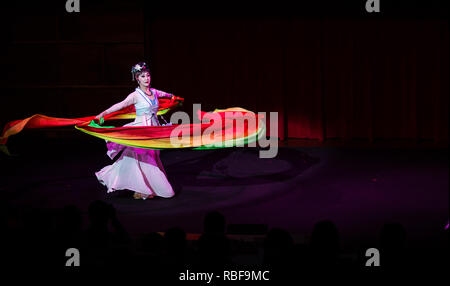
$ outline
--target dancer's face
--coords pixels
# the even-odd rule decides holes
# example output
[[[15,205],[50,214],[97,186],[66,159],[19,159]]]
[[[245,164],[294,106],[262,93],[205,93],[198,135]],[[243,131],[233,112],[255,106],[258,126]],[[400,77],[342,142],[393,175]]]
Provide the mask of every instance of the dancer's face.
[[[148,87],[150,84],[151,80],[150,73],[148,72],[144,72],[140,74],[137,79],[139,84],[143,86]]]

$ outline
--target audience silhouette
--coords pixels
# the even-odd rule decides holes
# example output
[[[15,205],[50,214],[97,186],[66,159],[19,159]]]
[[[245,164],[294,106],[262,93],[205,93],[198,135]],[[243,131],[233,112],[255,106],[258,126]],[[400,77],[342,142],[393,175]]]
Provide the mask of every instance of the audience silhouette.
[[[339,230],[331,220],[320,221],[315,224],[308,241],[296,242],[287,230],[276,227],[270,229],[265,235],[263,240],[253,244],[255,256],[255,261],[259,261],[258,265],[247,265],[236,263],[233,257],[242,253],[242,243],[226,234],[226,220],[224,215],[218,211],[211,211],[204,216],[203,232],[197,240],[188,240],[185,230],[178,226],[168,228],[164,233],[150,232],[132,238],[118,218],[114,206],[97,199],[88,206],[88,224],[83,224],[84,217],[80,209],[74,205],[68,205],[59,210],[49,210],[33,208],[15,209],[5,206],[1,214],[1,226],[5,233],[2,237],[2,254],[11,266],[19,266],[26,262],[40,267],[55,268],[63,268],[67,259],[64,252],[70,248],[79,249],[82,257],[81,265],[88,268],[119,268],[129,267],[141,269],[158,277],[165,277],[176,282],[181,272],[220,272],[224,270],[248,270],[252,269],[269,270],[271,279],[279,280],[290,279],[310,270],[319,270],[325,273],[331,270],[352,269],[368,269],[363,267],[365,258],[361,253],[344,253],[341,248]],[[408,269],[416,262],[407,246],[407,233],[403,225],[396,223],[386,223],[379,233],[379,245],[372,245],[380,251],[380,268],[389,270]],[[444,254],[433,254],[426,257],[437,265],[442,265]],[[355,259],[343,259],[346,255]],[[448,238],[448,229],[444,233]]]
[[[339,261],[340,248],[340,244],[339,233],[337,228],[333,222],[329,220],[325,220],[316,223],[314,227],[311,235],[310,248],[310,255],[309,259],[312,267],[317,268],[332,270],[337,268]]]
[[[214,211],[207,213],[204,219],[204,231],[198,240],[197,247],[196,260],[194,263],[194,267],[198,270],[210,271],[210,272],[223,270],[231,267],[230,252],[230,242],[225,233],[226,225],[225,217],[219,211]]]

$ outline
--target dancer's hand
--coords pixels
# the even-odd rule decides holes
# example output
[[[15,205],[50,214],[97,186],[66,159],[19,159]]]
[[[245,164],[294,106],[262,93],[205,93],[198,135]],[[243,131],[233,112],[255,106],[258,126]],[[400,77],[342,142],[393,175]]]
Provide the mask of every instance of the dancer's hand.
[[[102,117],[104,117],[104,116],[103,112],[101,113],[94,118],[98,120]]]
[[[103,119],[104,114],[102,111],[102,113],[98,115],[93,119],[98,121],[100,125],[103,125],[104,121],[104,117]]]
[[[171,100],[171,102],[174,102],[176,100],[180,100],[181,98],[174,95],[172,95]]]

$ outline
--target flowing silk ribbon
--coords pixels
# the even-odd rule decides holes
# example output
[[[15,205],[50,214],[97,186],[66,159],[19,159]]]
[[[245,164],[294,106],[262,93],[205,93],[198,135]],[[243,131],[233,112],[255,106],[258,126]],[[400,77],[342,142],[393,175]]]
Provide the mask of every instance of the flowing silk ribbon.
[[[9,155],[6,144],[9,137],[27,129],[44,128],[62,126],[73,126],[77,129],[89,135],[127,146],[151,149],[190,148],[198,149],[240,146],[256,141],[265,134],[265,125],[262,121],[263,117],[245,109],[237,107],[225,109],[217,109],[212,112],[199,111],[197,115],[200,123],[178,124],[159,126],[131,126],[125,127],[103,126],[94,121],[95,116],[82,117],[72,119],[51,117],[39,114],[34,115],[25,119],[8,122],[5,126],[0,138],[0,149]],[[105,121],[118,119],[132,119],[136,117],[134,106],[133,105],[103,117]],[[159,116],[178,106],[183,102],[183,98],[178,98],[175,102],[161,97],[158,112]],[[236,122],[240,120],[244,123],[239,128]],[[209,134],[214,136],[204,135]]]

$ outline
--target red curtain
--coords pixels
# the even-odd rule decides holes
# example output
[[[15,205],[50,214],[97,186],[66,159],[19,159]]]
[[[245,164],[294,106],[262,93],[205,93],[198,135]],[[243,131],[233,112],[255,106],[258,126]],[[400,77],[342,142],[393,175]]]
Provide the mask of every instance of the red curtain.
[[[278,112],[279,137],[318,139],[339,138],[346,139],[361,138],[370,140],[379,139],[428,139],[437,142],[448,142],[448,99],[449,93],[448,22],[441,20],[410,20],[366,19],[362,20],[316,19],[220,19],[158,18],[150,17],[147,21],[148,26],[146,43],[153,79],[159,89],[167,90],[185,98],[185,109],[196,103],[201,103],[203,110],[239,106],[253,111]]]

